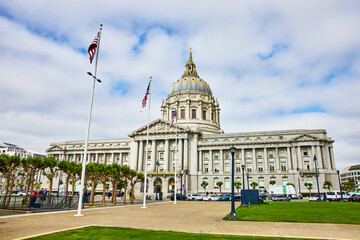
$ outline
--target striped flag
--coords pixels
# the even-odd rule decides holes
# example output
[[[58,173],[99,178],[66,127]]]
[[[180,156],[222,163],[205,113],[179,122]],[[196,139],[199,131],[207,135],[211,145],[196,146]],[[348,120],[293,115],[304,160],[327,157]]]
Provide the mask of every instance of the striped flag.
[[[172,121],[170,127],[173,127],[174,125],[174,121],[177,117],[177,113],[176,109],[175,109],[172,119]]]
[[[97,49],[100,36],[100,32],[98,32],[96,36],[90,45],[88,49],[88,51],[90,58],[89,57],[90,61],[90,65],[91,64],[94,57]]]
[[[149,95],[150,87],[150,83],[152,82],[149,82],[145,95],[142,101],[142,107],[143,109],[146,105],[147,101],[147,96]]]

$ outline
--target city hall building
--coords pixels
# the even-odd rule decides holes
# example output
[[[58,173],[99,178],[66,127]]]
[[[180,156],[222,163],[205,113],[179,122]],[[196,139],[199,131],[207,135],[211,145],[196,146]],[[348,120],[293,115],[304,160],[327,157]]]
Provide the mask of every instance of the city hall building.
[[[182,176],[182,183],[187,193],[204,192],[200,184],[204,181],[208,182],[207,192],[219,192],[216,182],[223,182],[222,192],[230,192],[231,182],[231,158],[230,147],[234,146],[236,150],[234,155],[235,167],[235,181],[243,183],[243,166],[245,171],[245,186],[249,183],[254,182],[258,183],[258,189],[267,190],[271,180],[278,185],[293,183],[298,190],[300,182],[301,192],[308,192],[303,183],[310,181],[313,185],[313,192],[317,190],[315,172],[314,155],[316,155],[319,178],[320,191],[324,191],[322,187],[324,181],[331,181],[335,189],[339,189],[338,185],[333,148],[333,140],[327,136],[326,130],[319,129],[309,130],[290,130],[235,133],[225,133],[221,130],[220,121],[220,103],[215,99],[208,83],[199,77],[190,50],[190,56],[186,62],[184,74],[172,84],[169,94],[161,106],[161,118],[149,123],[149,144],[146,146],[147,132],[147,125],[140,127],[129,134],[127,139],[93,140],[89,142],[87,163],[94,162],[108,164],[116,163],[122,165],[126,165],[139,172],[144,172],[147,163],[149,187],[149,193],[155,193],[157,170],[159,178],[158,185],[158,190],[165,193],[174,192],[174,175],[175,165],[177,161],[177,192],[180,188],[180,172]],[[59,160],[73,161],[79,163],[83,161],[84,141],[52,142],[47,152]],[[176,109],[177,115],[177,123],[171,128],[171,120]],[[139,184],[137,191],[143,191]],[[146,147],[149,153],[146,157]]]

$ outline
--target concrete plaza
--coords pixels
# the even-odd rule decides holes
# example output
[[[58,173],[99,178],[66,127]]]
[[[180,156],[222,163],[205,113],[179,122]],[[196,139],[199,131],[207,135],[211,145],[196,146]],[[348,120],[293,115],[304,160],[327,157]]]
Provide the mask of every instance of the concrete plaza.
[[[154,230],[166,230],[195,233],[245,235],[310,238],[333,239],[360,239],[360,225],[338,224],[320,224],[265,222],[231,221],[225,221],[221,219],[230,211],[230,202],[204,202],[177,202],[176,205],[171,202],[163,202],[152,204],[148,204],[146,208],[142,208],[142,205],[130,205],[100,208],[96,208],[83,210],[84,217],[75,217],[76,211],[67,211],[9,216],[0,217],[0,239],[17,239],[29,237],[57,231],[87,226],[102,226],[123,227]]]

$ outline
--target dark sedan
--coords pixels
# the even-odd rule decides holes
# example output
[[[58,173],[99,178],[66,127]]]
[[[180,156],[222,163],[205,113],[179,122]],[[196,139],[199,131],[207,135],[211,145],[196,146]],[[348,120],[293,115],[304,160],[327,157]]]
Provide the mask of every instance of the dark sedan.
[[[352,202],[360,202],[360,194],[352,194],[349,198],[349,200],[347,201]]]

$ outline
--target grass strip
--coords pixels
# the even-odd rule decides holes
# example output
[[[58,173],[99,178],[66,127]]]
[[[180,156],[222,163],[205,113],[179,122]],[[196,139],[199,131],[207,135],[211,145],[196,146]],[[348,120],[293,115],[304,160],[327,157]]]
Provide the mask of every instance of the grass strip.
[[[41,240],[45,239],[60,240],[64,240],[68,239],[75,240],[80,239],[85,240],[89,239],[110,240],[115,239],[148,240],[171,240],[175,239],[198,240],[228,240],[226,239],[233,240],[239,239],[244,240],[307,240],[309,239],[297,238],[267,237],[247,236],[226,235],[204,234],[192,233],[188,233],[168,231],[160,231],[137,229],[126,228],[110,227],[101,227],[94,226],[71,230],[30,238],[28,239]]]
[[[354,202],[272,202],[268,204],[264,204],[252,205],[248,207],[239,206],[235,211],[239,221],[256,221],[279,222],[289,222],[312,223],[324,223],[347,224],[360,224],[360,203]],[[229,214],[223,219],[228,220]]]

